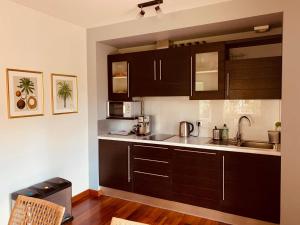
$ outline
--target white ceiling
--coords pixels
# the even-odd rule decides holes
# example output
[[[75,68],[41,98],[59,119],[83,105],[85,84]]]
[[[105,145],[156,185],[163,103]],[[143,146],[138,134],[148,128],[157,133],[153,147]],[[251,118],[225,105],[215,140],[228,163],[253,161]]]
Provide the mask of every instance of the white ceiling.
[[[87,28],[133,20],[138,19],[138,15],[139,9],[137,8],[137,4],[149,0],[10,0],[12,1],[47,14],[70,22],[77,25]],[[199,7],[211,4],[215,4],[232,0],[164,0],[163,6],[161,6],[163,13],[168,13],[188,9]],[[147,16],[155,16],[156,14],[154,8],[152,7],[145,9]]]

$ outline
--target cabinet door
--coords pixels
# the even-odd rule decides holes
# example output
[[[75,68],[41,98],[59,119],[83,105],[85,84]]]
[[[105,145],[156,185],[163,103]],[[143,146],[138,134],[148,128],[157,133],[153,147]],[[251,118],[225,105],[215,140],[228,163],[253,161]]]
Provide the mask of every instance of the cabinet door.
[[[198,149],[186,149],[178,148],[173,150],[172,159],[172,181],[173,199],[177,201],[198,206],[210,208],[214,209],[218,209],[219,205],[220,175],[220,158],[218,152],[205,151]]]
[[[190,90],[190,84],[189,86],[190,78],[190,65],[189,48],[185,47],[179,47],[177,48],[172,48],[160,50],[157,52],[158,56],[158,75],[159,85],[155,85],[159,88],[159,96],[189,96]]]
[[[127,142],[117,141],[103,140],[99,140],[99,176],[100,186],[108,187],[127,191],[131,191],[131,179],[130,166],[131,148],[131,144]]]
[[[109,55],[108,58],[108,96],[109,100],[118,100],[122,101],[131,100],[130,85],[130,63],[129,54],[121,54],[119,55]]]
[[[223,196],[221,201],[223,210],[227,212],[244,216],[272,222],[279,223],[280,219],[280,157],[273,156],[239,153],[224,153],[222,157],[223,165]]]
[[[226,88],[226,98],[231,99],[281,99],[282,73],[282,59],[281,55],[276,57],[254,58],[250,59],[230,60],[226,62],[227,87]]]
[[[225,49],[225,45],[222,43],[214,43],[212,44],[208,44],[196,46],[192,46],[191,49],[192,56],[191,57],[191,88],[190,99],[225,99],[225,82],[224,71]]]
[[[142,52],[132,53],[131,79],[132,85],[132,96],[134,97],[151,96],[159,96],[159,93],[157,92],[158,86],[158,79],[159,81],[158,72],[158,61],[156,57],[155,51],[145,51],[147,52]]]
[[[154,197],[162,198],[166,199],[170,199],[171,195],[171,183],[170,164],[171,152],[167,146],[150,145],[138,144],[133,144],[133,192]]]

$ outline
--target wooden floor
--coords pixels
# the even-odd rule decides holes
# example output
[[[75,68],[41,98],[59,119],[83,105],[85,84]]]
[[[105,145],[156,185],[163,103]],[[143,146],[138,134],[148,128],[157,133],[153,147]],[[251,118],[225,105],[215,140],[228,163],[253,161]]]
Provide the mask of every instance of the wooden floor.
[[[112,217],[117,217],[125,219],[149,224],[154,225],[226,225],[226,224],[192,216],[163,209],[153,207],[137,203],[110,197],[104,196],[99,197],[101,198],[90,198],[79,203],[73,207],[73,212],[74,220],[67,225],[109,225]]]

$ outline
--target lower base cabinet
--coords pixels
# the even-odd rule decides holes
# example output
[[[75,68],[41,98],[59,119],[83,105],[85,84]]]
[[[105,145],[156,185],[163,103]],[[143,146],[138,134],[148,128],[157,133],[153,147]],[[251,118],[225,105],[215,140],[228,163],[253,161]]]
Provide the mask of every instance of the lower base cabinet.
[[[199,149],[166,146],[137,143],[130,143],[121,141],[99,140],[99,163],[100,185],[121,190],[130,191],[135,193],[179,202],[217,210],[229,213],[275,223],[279,223],[280,219],[280,157],[276,156],[231,152],[215,151]]]
[[[220,160],[219,153],[211,151],[210,152],[198,149],[176,148],[172,150],[172,182],[173,200],[180,202],[213,209],[218,209],[219,203],[220,175]]]
[[[221,202],[222,210],[230,213],[276,223],[280,223],[280,157],[276,156],[260,155],[255,154],[233,153],[222,153],[222,167],[224,168],[223,179],[224,184],[223,189],[223,198]]]
[[[140,194],[166,199],[171,199],[172,195],[171,188],[171,174],[170,168],[171,153],[168,147],[155,145],[151,145],[133,144],[132,154],[133,156],[133,192]]]
[[[101,140],[99,142],[99,182],[100,186],[108,187],[126,191],[132,191],[132,182],[130,165],[131,149],[131,143],[119,141]]]

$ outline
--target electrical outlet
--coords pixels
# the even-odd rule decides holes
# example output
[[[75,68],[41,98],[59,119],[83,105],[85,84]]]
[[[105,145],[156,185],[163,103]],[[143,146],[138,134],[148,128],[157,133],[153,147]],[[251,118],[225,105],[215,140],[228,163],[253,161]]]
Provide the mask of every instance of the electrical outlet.
[[[198,120],[196,122],[197,127],[201,127],[202,125],[202,121]]]

